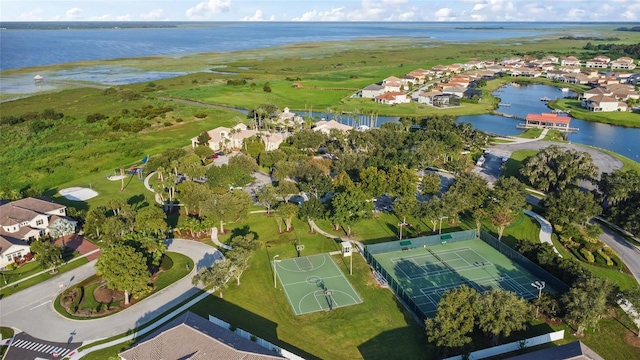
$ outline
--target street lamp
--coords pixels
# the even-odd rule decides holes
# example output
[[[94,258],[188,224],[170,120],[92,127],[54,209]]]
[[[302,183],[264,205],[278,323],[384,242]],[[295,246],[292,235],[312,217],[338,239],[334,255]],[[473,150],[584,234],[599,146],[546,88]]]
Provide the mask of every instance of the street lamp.
[[[280,261],[276,261],[276,258],[280,256],[279,255],[275,255],[273,258],[273,263],[274,281],[274,288],[277,288],[277,280],[276,276],[277,272],[276,263]]]
[[[546,285],[544,281],[536,281],[533,283],[531,283],[531,286],[539,290],[538,298],[538,300],[541,296],[542,289],[544,289]]]
[[[442,224],[442,220],[444,219],[448,219],[448,216],[440,216],[439,218],[440,222],[439,229],[439,234],[441,234]]]

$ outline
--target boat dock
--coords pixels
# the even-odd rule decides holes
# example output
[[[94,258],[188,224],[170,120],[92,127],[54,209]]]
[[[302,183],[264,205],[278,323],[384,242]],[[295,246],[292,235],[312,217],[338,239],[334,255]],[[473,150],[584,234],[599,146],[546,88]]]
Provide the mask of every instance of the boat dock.
[[[540,101],[544,102],[548,102],[552,100],[551,98],[547,97],[544,97],[540,98]]]

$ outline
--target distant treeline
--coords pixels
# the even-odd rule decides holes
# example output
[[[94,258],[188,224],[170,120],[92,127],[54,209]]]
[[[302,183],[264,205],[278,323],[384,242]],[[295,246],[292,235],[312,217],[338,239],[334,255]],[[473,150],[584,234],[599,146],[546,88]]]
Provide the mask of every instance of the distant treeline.
[[[640,26],[634,26],[632,27],[621,27],[614,30],[616,31],[631,31],[640,32]]]
[[[588,42],[583,49],[591,51],[604,52],[608,53],[608,56],[615,58],[616,57],[621,57],[625,56],[630,57],[636,59],[640,58],[640,43],[627,45],[625,44],[601,44],[595,45],[590,42]]]
[[[590,36],[564,36],[559,38],[559,39],[564,40],[580,40],[605,41],[617,41],[621,39],[613,37],[606,38]]]

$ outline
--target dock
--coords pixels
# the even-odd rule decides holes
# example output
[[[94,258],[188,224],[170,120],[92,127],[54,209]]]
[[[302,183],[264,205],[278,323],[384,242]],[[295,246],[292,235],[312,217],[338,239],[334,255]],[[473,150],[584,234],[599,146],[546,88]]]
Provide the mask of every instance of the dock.
[[[498,105],[502,107],[509,107],[512,105],[509,103],[499,103]]]
[[[540,98],[540,101],[544,102],[548,102],[552,100],[551,98],[547,97],[544,97]]]
[[[526,118],[511,114],[508,114],[496,111],[493,111],[493,114],[509,118],[512,118],[520,120],[526,120]]]

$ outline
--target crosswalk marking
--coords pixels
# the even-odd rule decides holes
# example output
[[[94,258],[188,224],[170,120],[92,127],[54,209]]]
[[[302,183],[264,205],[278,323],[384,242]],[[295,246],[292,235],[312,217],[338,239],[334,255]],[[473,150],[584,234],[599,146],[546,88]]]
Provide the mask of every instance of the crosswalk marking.
[[[64,348],[53,345],[45,344],[33,341],[28,341],[21,339],[19,339],[11,344],[11,346],[35,352],[50,354],[57,354],[61,359],[67,354],[73,350],[71,349]]]

